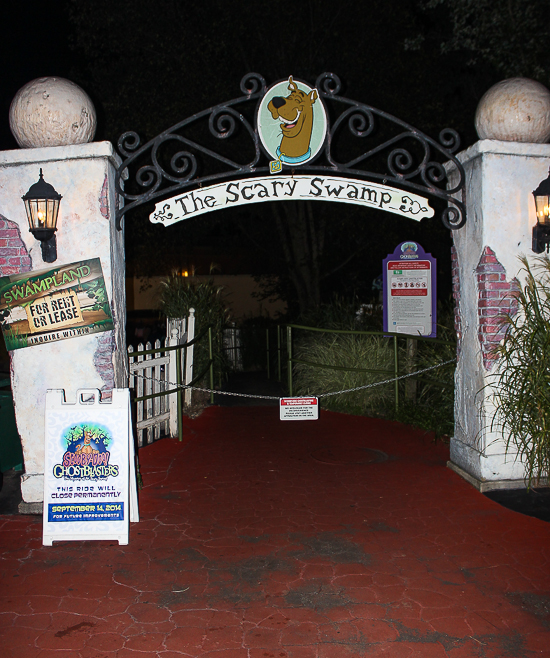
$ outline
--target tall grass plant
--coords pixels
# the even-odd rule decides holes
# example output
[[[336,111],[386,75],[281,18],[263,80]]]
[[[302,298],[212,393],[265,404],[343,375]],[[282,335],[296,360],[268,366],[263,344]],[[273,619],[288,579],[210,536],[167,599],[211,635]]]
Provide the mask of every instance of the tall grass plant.
[[[338,391],[366,385],[392,378],[394,370],[394,356],[393,341],[383,336],[311,333],[304,332],[296,341],[294,355],[296,359],[343,368],[358,368],[380,372],[356,372],[330,368],[321,368],[306,364],[295,364],[294,381],[298,394],[311,395]],[[408,379],[399,383],[399,408],[395,410],[394,382],[350,393],[344,393],[324,398],[323,405],[327,408],[346,413],[379,416],[409,424],[433,432],[438,436],[452,434],[454,426],[454,363],[447,366],[437,368],[418,378],[411,389]],[[439,308],[438,337],[446,342],[414,340],[413,350],[405,337],[398,339],[400,373],[422,370],[456,358],[456,342],[452,309]],[[355,298],[347,302],[337,297],[331,305],[320,310],[318,327],[334,329],[382,331],[382,316],[375,304],[363,311]]]
[[[375,336],[339,334],[322,334],[317,333],[309,335],[296,344],[295,358],[314,363],[323,364],[333,367],[319,367],[301,363],[296,364],[294,376],[298,395],[316,395],[358,387],[391,378],[394,365],[393,349],[389,341]],[[364,389],[350,393],[337,394],[324,398],[323,404],[326,408],[346,413],[372,415],[393,402],[393,384]],[[373,370],[379,372],[358,372],[339,368],[358,368]]]
[[[545,256],[536,260],[531,266],[526,258],[521,258],[526,283],[515,293],[518,306],[517,313],[503,315],[500,319],[501,327],[504,331],[504,338],[494,350],[498,358],[497,373],[488,389],[496,410],[492,419],[492,429],[498,429],[505,439],[507,452],[513,452],[524,465],[528,487],[539,484],[550,476],[550,259]]]

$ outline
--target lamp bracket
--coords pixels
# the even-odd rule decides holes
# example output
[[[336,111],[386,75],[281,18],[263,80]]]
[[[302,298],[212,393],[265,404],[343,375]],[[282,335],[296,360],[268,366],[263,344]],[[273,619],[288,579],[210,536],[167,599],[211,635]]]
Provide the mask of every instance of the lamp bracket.
[[[532,240],[532,251],[537,254],[543,253],[544,251],[548,252],[550,247],[550,225],[543,225],[538,223],[533,227]]]

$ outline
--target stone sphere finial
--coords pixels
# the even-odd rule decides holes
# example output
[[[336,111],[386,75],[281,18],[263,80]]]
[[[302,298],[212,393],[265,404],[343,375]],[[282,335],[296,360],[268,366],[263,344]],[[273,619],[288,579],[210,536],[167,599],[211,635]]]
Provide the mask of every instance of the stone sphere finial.
[[[538,143],[547,143],[550,137],[550,91],[543,85],[533,80],[525,78],[511,78],[497,83],[484,94],[477,108],[475,120],[476,129],[480,139],[490,139],[508,141]]]
[[[20,147],[25,148],[34,148],[78,144],[90,142],[94,136],[96,128],[96,114],[94,106],[88,95],[77,85],[67,79],[56,77],[45,77],[33,80],[22,87],[15,96],[11,104],[9,114],[10,129]]]

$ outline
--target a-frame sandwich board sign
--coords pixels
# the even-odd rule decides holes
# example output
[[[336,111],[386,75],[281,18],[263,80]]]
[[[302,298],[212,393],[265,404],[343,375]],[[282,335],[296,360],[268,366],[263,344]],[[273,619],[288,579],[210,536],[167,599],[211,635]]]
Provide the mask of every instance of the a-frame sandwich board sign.
[[[139,521],[135,470],[134,442],[131,421],[129,389],[113,389],[111,400],[102,401],[99,389],[79,389],[74,403],[66,402],[64,390],[47,390],[46,400],[43,541],[43,545],[52,545],[52,541],[83,540],[116,540],[120,544],[128,544],[130,521]]]

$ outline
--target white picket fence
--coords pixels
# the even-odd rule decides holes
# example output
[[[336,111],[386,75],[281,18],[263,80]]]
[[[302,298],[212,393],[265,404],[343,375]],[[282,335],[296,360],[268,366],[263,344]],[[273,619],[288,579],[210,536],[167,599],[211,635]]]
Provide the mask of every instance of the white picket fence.
[[[193,345],[185,347],[185,344],[193,340],[195,333],[195,310],[190,308],[189,318],[167,320],[167,338],[162,346],[160,340],[155,341],[153,347],[149,341],[144,346],[141,342],[135,351],[132,345],[128,347],[129,370],[129,386],[134,392],[133,398],[138,398],[136,402],[136,419],[138,447],[154,442],[162,436],[178,436],[177,394],[173,392],[177,379],[177,350],[163,352],[162,347],[172,347],[181,345],[182,363],[181,381],[188,385],[193,380]],[[184,401],[186,405],[190,405],[192,400],[192,391],[186,388]],[[159,395],[143,400],[139,398],[167,392],[165,395]],[[151,350],[150,354],[139,354]]]

